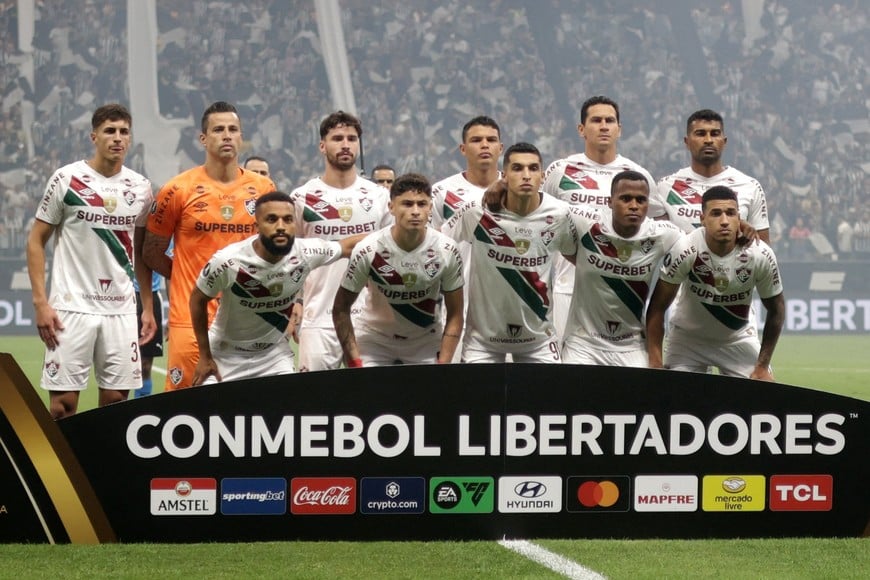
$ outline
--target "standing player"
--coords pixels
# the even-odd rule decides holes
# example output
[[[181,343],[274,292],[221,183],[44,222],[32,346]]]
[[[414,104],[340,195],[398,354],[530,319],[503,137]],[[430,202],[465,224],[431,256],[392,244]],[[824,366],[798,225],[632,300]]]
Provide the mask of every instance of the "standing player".
[[[466,161],[466,169],[434,184],[432,188],[432,226],[439,230],[453,215],[460,206],[470,201],[481,201],[485,189],[501,177],[498,167],[498,161],[503,149],[499,127],[495,120],[486,116],[477,116],[468,121],[462,128],[462,141],[458,149]]]
[[[371,180],[375,183],[389,189],[395,180],[396,175],[394,169],[390,166],[386,164],[379,164],[372,169],[371,176]]]
[[[542,190],[547,193],[572,205],[583,204],[604,208],[608,207],[611,197],[611,180],[620,171],[631,170],[641,173],[649,182],[650,192],[656,186],[653,178],[642,166],[616,152],[621,130],[619,104],[605,96],[595,96],[586,100],[581,107],[581,117],[577,132],[585,143],[585,151],[554,162],[546,169]],[[564,326],[569,314],[569,310],[575,278],[573,264],[557,257],[553,309],[554,321],[560,339],[564,334]]]
[[[650,367],[706,373],[708,366],[717,366],[721,374],[765,380],[774,380],[770,368],[770,362],[784,322],[785,304],[776,258],[770,247],[761,241],[743,246],[737,244],[739,225],[739,206],[737,193],[723,186],[714,186],[703,193],[701,226],[676,244],[667,255],[649,305],[646,325]],[[758,291],[767,314],[760,345],[754,325],[750,323],[750,307],[754,288]],[[663,365],[664,314],[676,296],[682,283],[683,291],[672,317],[672,328],[668,336],[667,364]]]
[[[257,196],[276,189],[271,180],[256,173],[239,168],[238,153],[242,140],[241,122],[234,106],[221,100],[209,106],[202,115],[200,141],[205,149],[205,163],[173,178],[160,190],[149,220],[143,252],[147,265],[169,280],[169,331],[166,391],[191,387],[198,356],[198,350],[189,312],[189,298],[202,268],[215,251],[229,244],[246,238],[255,233],[254,208]],[[166,256],[166,250],[174,239],[174,257]],[[212,317],[217,308],[214,304],[209,310]]]
[[[635,367],[648,367],[648,361],[644,333],[643,313],[657,267],[662,258],[683,235],[677,227],[668,222],[652,220],[646,217],[649,200],[649,183],[644,175],[633,170],[617,173],[611,184],[610,209],[596,209],[589,206],[571,206],[572,216],[579,240],[576,261],[574,292],[563,339],[562,361],[566,363]]]
[[[723,119],[719,113],[708,109],[701,109],[688,117],[684,142],[691,157],[691,164],[660,181],[652,196],[649,217],[668,219],[688,234],[699,227],[702,213],[701,202],[703,193],[713,186],[721,185],[733,190],[738,196],[740,218],[755,229],[759,238],[769,245],[769,222],[765,194],[759,182],[734,168],[723,164],[722,155],[727,143]]]
[[[199,358],[193,378],[193,385],[295,372],[294,355],[285,334],[289,326],[298,322],[299,313],[293,311],[294,301],[307,276],[313,269],[350,255],[353,246],[363,235],[347,238],[340,243],[318,239],[295,239],[295,219],[292,199],[285,193],[276,191],[260,196],[256,202],[255,216],[258,234],[217,251],[203,268],[189,301],[191,320],[199,349]],[[210,329],[207,314],[208,303],[221,295],[220,305]]]
[[[552,273],[552,253],[573,256],[576,252],[576,234],[570,218],[568,205],[550,196],[541,195],[539,191],[543,176],[541,154],[535,146],[527,143],[518,143],[505,150],[503,167],[506,190],[503,209],[493,212],[474,200],[465,205],[444,225],[444,232],[454,239],[472,244],[469,286],[468,319],[463,343],[462,362],[487,363],[504,362],[510,353],[514,362],[560,362],[560,351],[551,319],[551,294],[548,282]]]
[[[390,193],[389,209],[395,220],[394,224],[366,237],[354,250],[345,276],[335,297],[332,315],[347,367],[384,366],[394,364],[419,364],[450,363],[459,342],[463,323],[463,291],[462,262],[454,241],[428,226],[431,212],[431,186],[424,176],[412,173],[400,176],[393,184]],[[367,294],[368,302],[354,324],[351,318],[351,307],[367,283],[371,288]],[[442,327],[439,304],[443,293],[447,322]]]
[[[126,108],[116,103],[98,107],[92,117],[93,157],[61,167],[50,178],[27,241],[27,261],[38,333],[46,348],[41,384],[49,393],[51,415],[56,420],[76,413],[80,392],[86,388],[92,365],[99,389],[99,407],[127,399],[130,390],[142,388],[139,343],[149,341],[155,332],[151,291],[142,292],[142,332],[137,329],[134,276],[150,290],[150,274],[139,259],[134,260],[134,247],[138,258],[145,223],[153,197],[149,180],[122,165],[131,142],[132,117]],[[51,293],[47,295],[45,272],[47,243],[54,234],[55,238]]]
[[[257,173],[265,177],[270,178],[270,169],[267,160],[259,156],[250,156],[244,161],[243,168],[246,170]]]
[[[321,122],[319,150],[325,161],[324,175],[311,180],[292,192],[296,211],[296,223],[300,237],[338,241],[355,234],[372,233],[391,223],[387,190],[359,176],[355,167],[363,128],[358,118],[346,112],[338,111],[329,115]],[[342,361],[342,349],[335,332],[332,314],[333,300],[347,268],[347,261],[343,259],[310,273],[304,285],[304,308],[301,328],[299,332],[299,372],[340,368]]]
[[[503,144],[500,138],[500,129],[495,120],[487,116],[476,116],[467,122],[462,128],[462,141],[459,145],[459,150],[466,162],[466,169],[434,184],[432,190],[433,195],[432,226],[440,230],[444,223],[452,217],[459,207],[470,201],[480,202],[486,189],[501,177],[498,165],[499,158],[503,151]],[[459,248],[463,263],[463,278],[468,281],[470,275],[470,244],[460,243]],[[461,349],[457,349],[453,362],[460,362]],[[468,305],[466,301],[465,308],[466,313]]]

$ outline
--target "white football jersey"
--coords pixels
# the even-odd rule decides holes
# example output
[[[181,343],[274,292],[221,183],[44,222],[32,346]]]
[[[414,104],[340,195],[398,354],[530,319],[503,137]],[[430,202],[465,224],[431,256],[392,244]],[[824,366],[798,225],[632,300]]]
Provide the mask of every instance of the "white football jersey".
[[[578,206],[572,206],[571,211],[579,242],[576,263],[576,274],[565,338],[572,336],[579,337],[596,347],[612,351],[625,351],[643,348],[644,308],[650,293],[652,280],[663,257],[683,235],[679,228],[669,222],[646,219],[637,234],[631,238],[623,238],[612,229],[612,210]]]
[[[619,155],[610,163],[603,165],[590,160],[583,152],[552,162],[545,171],[542,191],[566,202],[571,205],[589,205],[602,208],[610,207],[612,178],[622,171],[631,170],[639,172],[647,179],[651,193],[655,187],[655,182],[649,172],[641,166],[628,158]],[[574,266],[560,257],[557,261],[554,293],[567,294],[571,292],[574,284]]]
[[[369,289],[365,305],[356,321],[359,325],[367,327],[370,331],[392,337],[415,338],[428,333],[435,333],[440,338],[442,325],[441,306],[441,294],[463,287],[462,262],[455,241],[431,228],[427,228],[425,240],[411,252],[404,251],[394,241],[389,226],[359,241],[352,254],[341,287],[358,294],[367,284]]]
[[[216,316],[209,330],[209,339],[214,348],[224,349],[231,347],[244,350],[259,351],[283,340],[296,296],[313,269],[336,262],[342,255],[341,243],[317,239],[296,239],[289,254],[273,264],[260,257],[254,250],[253,242],[259,235],[229,245],[215,253],[205,265],[196,281],[196,287],[209,297],[221,297]]]
[[[779,295],[783,290],[776,258],[771,248],[760,240],[745,246],[738,246],[726,256],[719,256],[710,251],[705,241],[705,228],[698,228],[675,244],[666,256],[661,269],[660,279],[666,282],[682,285],[681,294],[671,318],[674,329],[688,333],[695,339],[712,343],[726,343],[757,335],[750,313],[754,288],[763,300]]]
[[[486,189],[470,183],[466,178],[465,172],[460,172],[433,184],[432,191],[433,207],[431,216],[431,225],[436,229],[440,230],[446,221],[448,221],[461,206],[471,201],[480,202]]]
[[[649,216],[654,218],[666,215],[669,220],[688,233],[701,226],[702,195],[710,188],[716,186],[726,186],[737,193],[740,217],[758,231],[769,229],[768,213],[764,191],[758,181],[731,167],[727,167],[720,173],[712,177],[705,177],[686,167],[671,175],[660,180],[651,198]]]
[[[117,175],[106,177],[96,171],[85,161],[78,161],[58,169],[49,181],[36,213],[36,219],[55,226],[51,281],[50,303],[54,309],[95,314],[136,314],[133,261],[133,241],[135,227],[144,227],[153,201],[152,185],[145,177],[123,166]]]
[[[552,274],[554,254],[574,255],[576,248],[576,235],[567,204],[545,194],[539,207],[526,217],[504,210],[493,214],[474,201],[465,205],[445,225],[444,230],[452,239],[472,243],[470,279],[468,283],[468,314],[465,332],[489,345],[493,351],[507,353],[519,348],[525,351],[551,339],[555,332],[550,318],[551,294],[549,283]]]
[[[386,189],[358,176],[352,186],[345,189],[338,189],[328,186],[319,178],[312,179],[291,193],[295,205],[297,234],[298,238],[316,238],[338,241],[352,235],[374,232],[392,223],[392,216],[388,209],[389,195]],[[307,327],[333,329],[332,308],[334,298],[347,267],[347,260],[343,258],[324,268],[319,269],[308,276],[304,288],[304,303],[303,326]],[[355,308],[353,314],[358,315],[359,309]]]

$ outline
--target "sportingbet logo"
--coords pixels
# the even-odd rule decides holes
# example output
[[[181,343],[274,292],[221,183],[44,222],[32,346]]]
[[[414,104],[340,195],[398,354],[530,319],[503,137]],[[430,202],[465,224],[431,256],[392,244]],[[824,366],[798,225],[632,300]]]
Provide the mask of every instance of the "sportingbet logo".
[[[339,478],[292,478],[291,483],[291,513],[299,515],[304,514],[353,514],[356,510],[356,479],[347,477]]]
[[[475,478],[459,477],[444,477],[430,479],[429,494],[430,498],[429,507],[432,514],[446,513],[492,513],[494,506],[494,480],[490,477]]]
[[[221,514],[226,515],[282,515],[286,513],[286,480],[282,478],[224,478],[221,482]]]
[[[832,510],[833,488],[833,477],[829,475],[775,475],[770,477],[770,499],[769,503],[771,511],[828,511]]]

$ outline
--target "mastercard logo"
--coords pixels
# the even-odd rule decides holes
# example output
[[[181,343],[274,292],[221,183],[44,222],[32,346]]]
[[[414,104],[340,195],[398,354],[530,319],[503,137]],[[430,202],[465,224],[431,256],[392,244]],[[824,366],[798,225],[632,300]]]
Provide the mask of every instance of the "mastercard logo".
[[[579,486],[577,493],[578,500],[582,506],[590,508],[595,507],[611,507],[618,501],[620,494],[618,486],[614,482],[607,480],[602,481],[588,481]]]

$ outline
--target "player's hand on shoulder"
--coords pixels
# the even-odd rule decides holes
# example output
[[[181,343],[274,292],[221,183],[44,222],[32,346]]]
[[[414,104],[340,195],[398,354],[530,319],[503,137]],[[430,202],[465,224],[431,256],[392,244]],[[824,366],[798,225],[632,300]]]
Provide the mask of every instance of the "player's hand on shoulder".
[[[507,193],[507,183],[502,177],[491,184],[484,193],[483,198],[483,205],[490,211],[498,211],[502,209],[504,205],[504,201]]]

